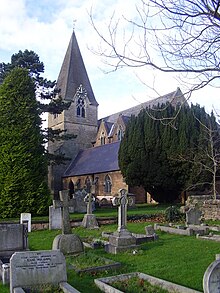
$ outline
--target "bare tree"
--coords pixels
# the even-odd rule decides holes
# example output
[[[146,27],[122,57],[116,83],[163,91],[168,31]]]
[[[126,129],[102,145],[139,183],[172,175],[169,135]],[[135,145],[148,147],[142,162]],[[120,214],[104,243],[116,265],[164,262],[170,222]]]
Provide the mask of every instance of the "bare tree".
[[[205,171],[210,174],[212,179],[210,182],[206,181],[206,182],[203,181],[195,183],[187,187],[186,190],[190,190],[193,189],[198,188],[199,185],[210,185],[213,197],[216,200],[218,192],[216,186],[216,182],[218,181],[220,168],[220,131],[219,124],[216,123],[213,113],[212,114],[206,123],[198,118],[199,117],[194,116],[198,122],[200,126],[202,131],[202,135],[200,138],[200,145],[195,147],[196,153],[190,153],[186,155],[179,155],[175,158],[170,158],[173,160],[189,162],[194,166],[197,171],[195,177],[197,178]]]
[[[96,25],[92,11],[90,13],[90,18],[93,26],[105,46],[102,46],[95,52],[103,57],[108,65],[112,66],[112,70],[117,70],[124,67],[150,67],[163,72],[178,73],[182,82],[186,82],[189,90],[188,93],[202,88],[208,84],[218,86],[217,81],[220,76],[220,0],[140,0],[136,6],[136,10],[134,10],[134,16],[131,20],[123,16],[117,19],[114,14],[110,20],[106,31]]]
[[[217,179],[217,175],[220,169],[220,140],[219,129],[219,125],[215,123],[215,128],[212,122],[214,120],[210,120],[208,126],[203,123],[199,121],[204,132],[204,149],[201,150],[200,158],[197,159],[196,163],[202,167],[200,168],[202,168],[210,173],[212,177],[212,187],[213,197],[215,200],[217,196],[216,183]]]

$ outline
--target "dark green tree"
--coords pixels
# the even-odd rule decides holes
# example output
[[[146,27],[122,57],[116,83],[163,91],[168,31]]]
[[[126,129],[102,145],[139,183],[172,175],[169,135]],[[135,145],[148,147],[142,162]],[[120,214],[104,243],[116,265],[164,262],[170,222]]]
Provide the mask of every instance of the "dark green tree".
[[[19,68],[13,68],[4,80],[0,87],[0,213],[2,218],[18,216],[22,212],[30,212],[34,215],[41,215],[47,213],[49,202],[49,192],[47,186],[47,160],[45,155],[44,138],[41,129],[41,121],[38,103],[35,96],[35,85],[27,69]]]
[[[27,68],[29,75],[33,80],[35,85],[35,93],[38,103],[39,115],[43,113],[59,114],[70,106],[70,102],[65,102],[60,95],[60,89],[56,89],[56,81],[53,82],[42,77],[41,74],[44,73],[44,64],[40,60],[39,56],[35,52],[31,50],[27,50],[21,51],[12,55],[10,63],[6,63],[2,62],[0,65],[0,83],[2,83],[7,76],[14,68]],[[50,140],[61,140],[72,139],[76,136],[66,134],[65,130],[58,129],[54,130],[51,128],[47,128],[43,130],[45,144]],[[65,158],[65,154],[61,154],[57,155],[47,153],[48,163],[61,164],[69,158]]]
[[[160,105],[152,109],[143,110],[137,117],[132,117],[128,125],[120,147],[119,156],[119,164],[123,175],[130,186],[143,186],[145,190],[151,193],[155,200],[162,202],[171,202],[177,199],[181,192],[190,186],[198,185],[200,182],[200,187],[204,187],[204,182],[210,183],[211,177],[206,168],[197,162],[201,159],[201,149],[204,148],[204,132],[199,121],[203,121],[203,125],[208,125],[211,119],[205,112],[204,108],[200,108],[198,105],[190,107],[186,106],[180,110],[169,105]],[[172,123],[172,127],[161,123],[161,117],[175,117],[178,110],[179,113],[176,118]],[[208,156],[202,160],[207,163]]]

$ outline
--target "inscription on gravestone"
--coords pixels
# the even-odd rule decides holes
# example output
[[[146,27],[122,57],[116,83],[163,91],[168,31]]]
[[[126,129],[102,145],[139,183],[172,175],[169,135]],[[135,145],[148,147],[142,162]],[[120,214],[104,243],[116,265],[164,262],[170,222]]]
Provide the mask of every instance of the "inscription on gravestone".
[[[67,282],[66,269],[66,265],[64,255],[59,251],[41,251],[35,252],[31,252],[18,252],[14,253],[10,260],[10,280],[11,292],[13,292],[13,288],[20,287],[24,288],[28,288],[35,285],[42,284],[57,284],[60,282]]]

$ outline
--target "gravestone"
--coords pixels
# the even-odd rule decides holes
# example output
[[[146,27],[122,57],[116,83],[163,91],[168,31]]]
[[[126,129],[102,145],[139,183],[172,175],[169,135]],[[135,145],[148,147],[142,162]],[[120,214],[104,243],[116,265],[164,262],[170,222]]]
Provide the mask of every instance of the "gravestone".
[[[9,282],[9,260],[12,254],[16,251],[20,251],[27,250],[28,248],[28,242],[27,238],[28,236],[27,229],[27,225],[22,224],[18,224],[12,223],[14,224],[0,224],[0,279],[2,279],[3,284],[8,284]]]
[[[62,229],[62,212],[63,202],[60,200],[53,200],[53,205],[51,206],[49,206],[49,228],[50,230],[57,229]],[[73,198],[69,199],[69,211],[72,213],[76,212],[75,211],[75,207],[76,205],[75,200],[76,199]]]
[[[30,289],[34,287],[38,287],[41,285],[49,285],[47,284],[58,286],[65,292],[73,293],[73,292],[77,293],[78,291],[67,283],[66,263],[64,255],[59,251],[31,251],[27,252],[17,252],[13,254],[10,260],[10,293],[19,292],[26,292],[22,289]]]
[[[18,224],[12,223],[14,224],[0,224],[0,258],[9,257],[16,251],[20,251],[28,249],[28,245],[27,236],[28,238],[27,231],[27,226],[23,224]]]
[[[149,226],[145,226],[145,231],[147,236],[151,236],[154,237],[155,240],[158,239],[158,235],[156,234],[154,229],[152,225],[147,225]]]
[[[53,206],[49,206],[49,230],[60,229],[62,228],[62,212],[61,207],[57,207],[57,208],[52,205]]]
[[[196,225],[200,225],[201,223],[201,219],[202,213],[198,208],[197,206],[190,208],[186,213],[186,225],[192,225],[190,224]]]
[[[75,212],[84,213],[87,211],[87,205],[84,200],[87,194],[86,190],[84,189],[80,190],[77,190],[74,195],[75,203]]]
[[[26,224],[27,222],[28,232],[31,232],[31,213],[21,213],[20,218],[20,223],[22,224]]]
[[[216,259],[213,263],[211,263],[205,272],[203,279],[203,287],[204,293],[219,293],[220,291],[220,259]]]
[[[107,252],[111,253],[116,254],[120,252],[136,248],[136,240],[134,236],[127,229],[127,205],[132,205],[132,198],[128,197],[127,195],[127,191],[124,189],[120,189],[118,193],[118,197],[114,197],[113,201],[113,205],[119,206],[118,207],[118,228],[116,232],[109,236],[109,243],[105,248]]]
[[[96,219],[96,217],[92,212],[92,206],[95,200],[95,197],[90,193],[88,193],[84,199],[84,200],[87,205],[87,212],[83,219],[82,224],[83,227],[91,229],[95,229],[99,228],[98,223]]]
[[[83,244],[80,238],[76,235],[71,233],[70,219],[69,214],[69,192],[68,190],[64,190],[59,192],[62,203],[62,234],[57,235],[54,239],[52,249],[54,250],[58,249],[66,255],[67,254],[74,254],[83,252],[84,250]]]

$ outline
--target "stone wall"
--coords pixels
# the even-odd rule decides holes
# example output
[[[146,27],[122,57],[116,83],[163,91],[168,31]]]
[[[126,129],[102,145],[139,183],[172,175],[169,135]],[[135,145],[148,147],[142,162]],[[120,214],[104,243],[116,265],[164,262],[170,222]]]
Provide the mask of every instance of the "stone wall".
[[[189,196],[187,199],[186,203],[186,207],[191,207],[197,205],[202,212],[205,220],[220,220],[220,199],[218,199],[214,200],[211,195],[201,195],[197,196]]]
[[[129,193],[131,193],[135,195],[135,202],[138,203],[145,203],[147,200],[146,193],[145,189],[141,186],[136,186],[134,187],[130,187],[129,189]]]

